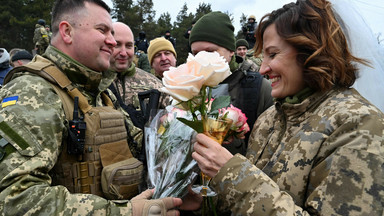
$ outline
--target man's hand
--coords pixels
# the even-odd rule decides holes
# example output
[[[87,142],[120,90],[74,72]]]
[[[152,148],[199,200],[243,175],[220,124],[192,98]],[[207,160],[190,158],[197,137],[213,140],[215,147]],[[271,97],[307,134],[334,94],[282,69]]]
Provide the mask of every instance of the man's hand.
[[[185,210],[190,211],[198,210],[200,208],[203,198],[200,194],[197,194],[193,192],[191,186],[189,186],[188,189],[188,194],[184,197],[183,198],[183,203],[180,207],[181,210]]]
[[[177,216],[180,214],[179,211],[174,209],[176,207],[181,206],[182,202],[183,201],[179,198],[175,198],[169,197],[160,199],[152,200],[147,200],[152,197],[153,193],[153,189],[148,189],[135,197],[131,200],[133,212],[133,216],[148,216],[146,215],[153,216]]]

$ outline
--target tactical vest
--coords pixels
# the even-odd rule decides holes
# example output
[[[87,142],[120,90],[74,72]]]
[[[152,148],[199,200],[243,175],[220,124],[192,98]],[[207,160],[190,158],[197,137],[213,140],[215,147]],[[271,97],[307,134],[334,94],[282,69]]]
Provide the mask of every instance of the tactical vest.
[[[127,138],[127,133],[123,114],[113,108],[113,103],[107,95],[102,93],[102,101],[108,106],[98,107],[93,107],[89,105],[86,97],[76,88],[72,84],[68,77],[63,73],[51,62],[44,58],[37,56],[35,60],[26,66],[17,67],[7,75],[5,83],[12,79],[14,73],[27,71],[40,76],[49,81],[59,96],[63,104],[63,108],[65,113],[67,130],[68,130],[68,121],[73,119],[74,101],[75,96],[79,98],[79,107],[84,116],[83,117],[86,124],[84,152],[78,155],[69,154],[67,150],[68,146],[67,134],[63,134],[62,150],[55,167],[49,172],[52,179],[52,185],[64,185],[71,193],[88,193],[98,195],[110,199],[129,199],[138,194],[143,172],[143,163],[133,157],[128,145]]]

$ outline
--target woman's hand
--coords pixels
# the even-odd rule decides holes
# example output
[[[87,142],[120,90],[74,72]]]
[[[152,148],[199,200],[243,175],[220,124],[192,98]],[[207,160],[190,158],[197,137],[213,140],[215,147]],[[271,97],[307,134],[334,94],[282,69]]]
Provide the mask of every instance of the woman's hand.
[[[198,134],[196,137],[196,143],[194,144],[194,148],[195,152],[192,153],[192,157],[197,161],[198,165],[202,172],[203,172],[207,175],[212,178],[216,175],[223,165],[227,163],[233,156],[228,150],[223,147],[218,143],[207,136],[203,134]]]

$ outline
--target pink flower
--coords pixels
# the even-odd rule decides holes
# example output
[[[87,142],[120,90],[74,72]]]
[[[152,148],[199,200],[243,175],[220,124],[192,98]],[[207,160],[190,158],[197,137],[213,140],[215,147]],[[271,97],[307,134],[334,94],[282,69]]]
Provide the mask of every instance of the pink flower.
[[[232,119],[233,122],[230,130],[233,131],[235,136],[239,138],[244,136],[244,134],[248,132],[250,129],[248,124],[247,123],[247,118],[243,112],[239,109],[235,107],[232,105],[229,106],[231,107],[224,108],[220,110],[219,109],[220,116],[222,116],[226,115],[226,117]]]

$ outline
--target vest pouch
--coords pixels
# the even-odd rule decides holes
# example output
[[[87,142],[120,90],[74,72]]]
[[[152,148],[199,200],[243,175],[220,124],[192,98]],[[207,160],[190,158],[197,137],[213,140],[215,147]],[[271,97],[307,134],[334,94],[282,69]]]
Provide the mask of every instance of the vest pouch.
[[[135,196],[139,193],[139,185],[141,184],[143,171],[143,163],[135,158],[129,158],[129,159],[118,162],[104,167],[102,171],[101,181],[103,193],[104,193],[105,197],[111,200],[122,199],[129,199]]]

